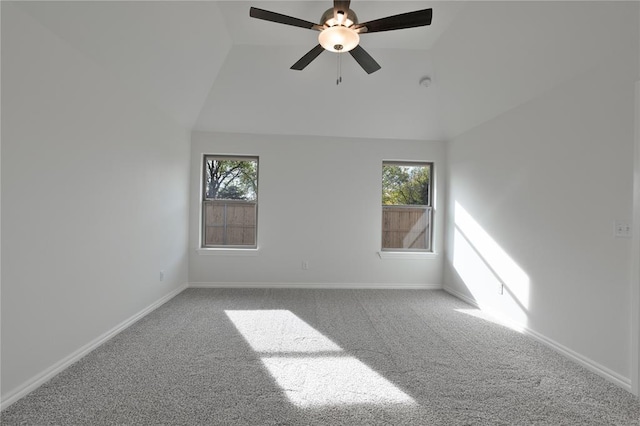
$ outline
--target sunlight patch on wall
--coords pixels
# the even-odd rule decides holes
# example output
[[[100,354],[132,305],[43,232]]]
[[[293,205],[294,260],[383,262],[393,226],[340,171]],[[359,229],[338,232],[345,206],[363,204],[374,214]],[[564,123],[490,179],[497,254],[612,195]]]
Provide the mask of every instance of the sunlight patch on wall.
[[[519,266],[457,201],[454,213],[453,260],[453,265],[462,280],[482,309],[488,309],[509,319],[509,323],[516,323],[526,326],[527,322],[527,311],[529,307],[530,278]]]
[[[413,399],[378,373],[354,357],[349,355],[339,346],[288,310],[226,310],[225,313],[252,348],[260,357],[261,361],[290,401],[298,407],[313,407],[330,405],[375,404],[416,404]]]

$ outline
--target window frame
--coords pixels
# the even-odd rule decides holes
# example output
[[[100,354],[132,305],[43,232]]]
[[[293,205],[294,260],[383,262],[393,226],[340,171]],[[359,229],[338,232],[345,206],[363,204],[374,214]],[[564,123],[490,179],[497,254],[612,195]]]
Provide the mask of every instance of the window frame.
[[[435,169],[434,162],[430,161],[402,160],[382,160],[380,184],[381,182],[381,197],[384,192],[384,185],[383,181],[384,171],[384,166],[424,167],[428,167],[429,171],[429,187],[427,205],[400,204],[388,205],[382,204],[381,214],[380,257],[387,257],[391,254],[406,255],[427,255],[435,253],[433,247],[434,211],[433,203],[434,199],[435,179]],[[425,209],[427,217],[427,232],[425,232],[425,248],[384,248],[384,241],[385,223],[384,212],[385,208],[389,208],[405,207],[415,209]]]
[[[200,195],[200,239],[199,250],[206,251],[228,250],[239,251],[255,251],[258,247],[258,234],[259,190],[259,156],[254,155],[203,154],[201,165],[202,169],[200,177],[201,192]],[[206,244],[206,232],[207,228],[205,207],[206,203],[212,201],[226,201],[226,204],[253,204],[255,217],[254,236],[254,244]],[[207,197],[207,177],[208,171],[207,162],[212,159],[217,160],[256,162],[256,183],[255,200],[217,199]]]

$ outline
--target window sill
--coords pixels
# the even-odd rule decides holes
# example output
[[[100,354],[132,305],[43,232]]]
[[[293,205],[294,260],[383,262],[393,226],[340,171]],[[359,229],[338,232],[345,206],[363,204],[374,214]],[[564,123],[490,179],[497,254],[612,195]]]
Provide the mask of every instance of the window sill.
[[[429,252],[393,251],[379,251],[378,256],[382,259],[433,259],[438,257],[438,253],[433,252]]]
[[[211,255],[218,256],[216,255],[237,256],[257,256],[258,252],[258,248],[203,248],[199,248],[195,250],[199,255],[204,256]]]

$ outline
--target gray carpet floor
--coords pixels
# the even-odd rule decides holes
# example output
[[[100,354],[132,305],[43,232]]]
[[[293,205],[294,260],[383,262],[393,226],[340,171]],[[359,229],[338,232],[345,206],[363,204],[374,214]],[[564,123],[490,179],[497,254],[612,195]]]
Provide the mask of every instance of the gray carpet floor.
[[[2,425],[469,425],[640,425],[640,403],[631,395],[522,334],[482,317],[479,311],[441,291],[246,289],[188,289],[1,413]]]

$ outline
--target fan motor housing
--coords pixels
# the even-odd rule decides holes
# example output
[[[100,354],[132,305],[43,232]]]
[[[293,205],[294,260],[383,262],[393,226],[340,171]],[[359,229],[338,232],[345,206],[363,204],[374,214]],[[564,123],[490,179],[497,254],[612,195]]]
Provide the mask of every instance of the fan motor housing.
[[[334,9],[330,8],[325,11],[320,19],[320,25],[328,25],[328,21],[334,19]],[[349,20],[353,22],[353,24],[357,24],[359,22],[356,14],[350,8],[345,15],[345,20]]]

